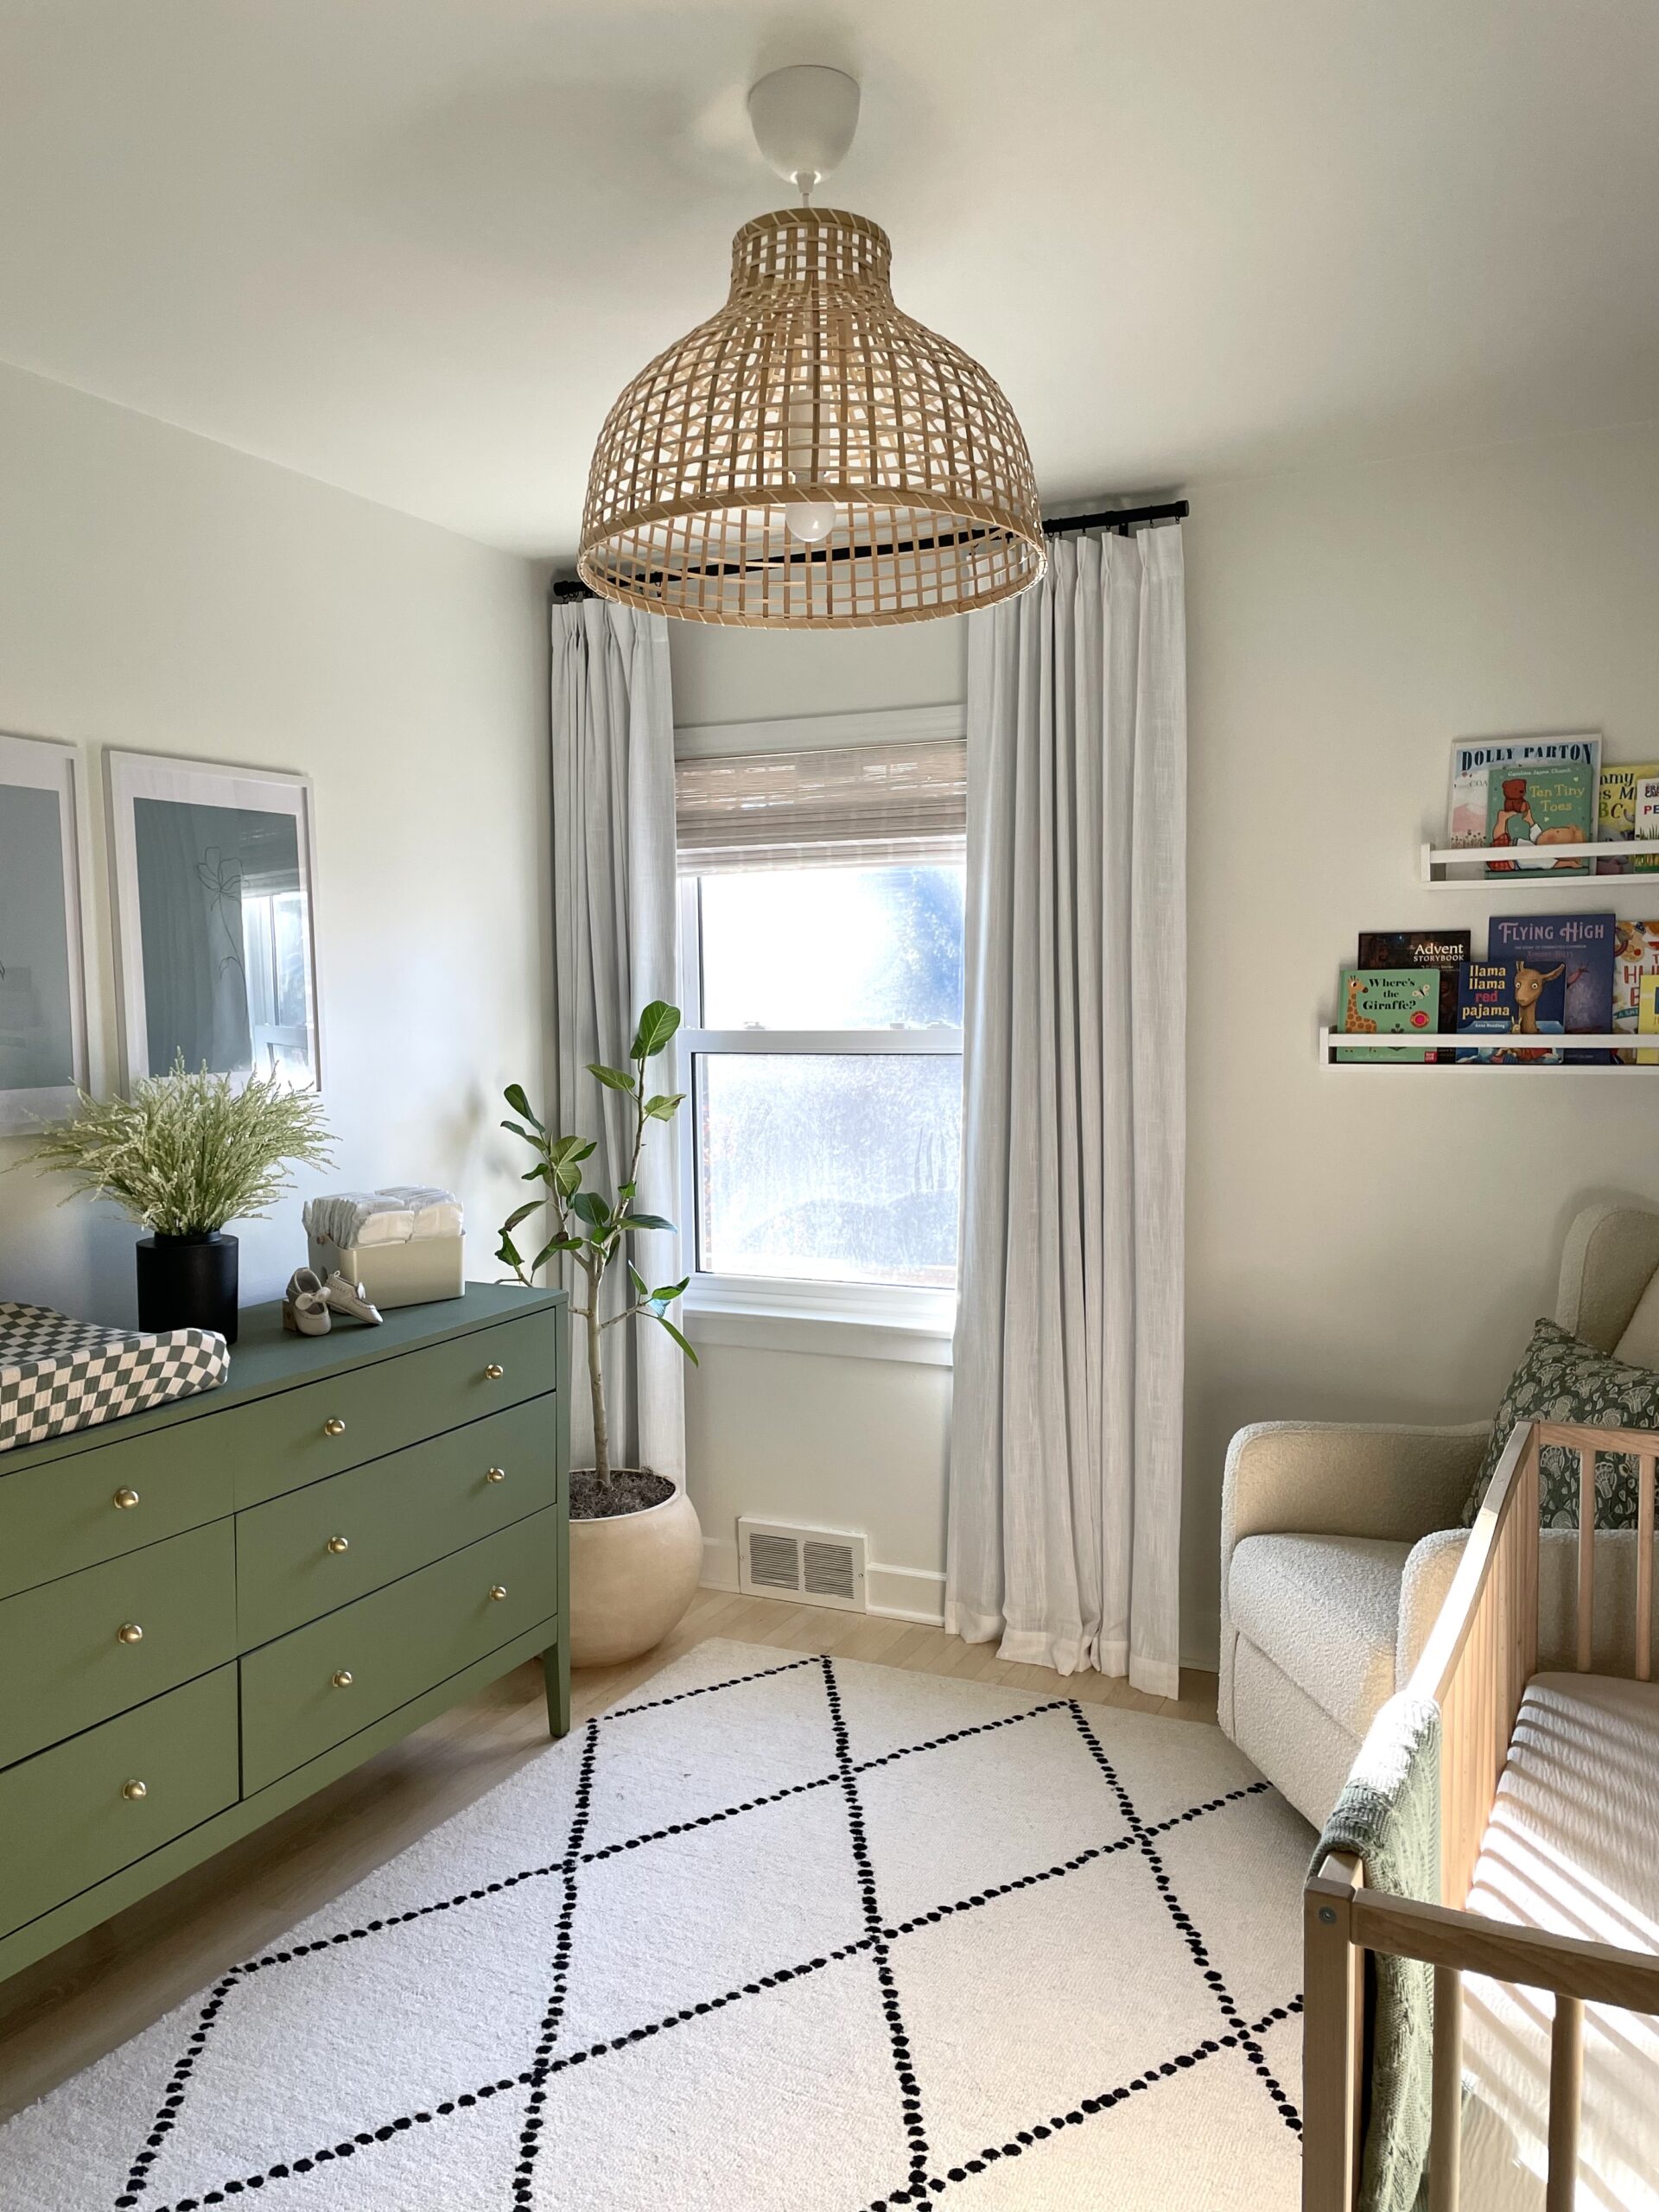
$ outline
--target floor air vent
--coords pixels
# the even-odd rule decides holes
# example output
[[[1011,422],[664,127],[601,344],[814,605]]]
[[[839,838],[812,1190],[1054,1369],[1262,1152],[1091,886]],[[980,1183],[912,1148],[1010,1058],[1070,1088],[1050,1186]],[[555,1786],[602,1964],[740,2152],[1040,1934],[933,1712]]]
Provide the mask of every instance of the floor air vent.
[[[739,1517],[740,1589],[747,1594],[793,1597],[798,1601],[846,1610],[865,1611],[866,1539],[858,1535],[764,1522],[747,1517]]]

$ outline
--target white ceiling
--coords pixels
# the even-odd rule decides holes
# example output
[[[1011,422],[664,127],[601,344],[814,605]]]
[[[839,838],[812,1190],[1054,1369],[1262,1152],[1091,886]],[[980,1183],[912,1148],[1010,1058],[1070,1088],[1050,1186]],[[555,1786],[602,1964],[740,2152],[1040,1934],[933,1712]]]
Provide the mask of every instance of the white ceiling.
[[[741,96],[755,74],[791,60],[849,67],[866,88],[859,142],[824,197],[873,215],[893,233],[899,303],[976,353],[1001,380],[1027,428],[1044,498],[1058,503],[1281,467],[1534,435],[1659,415],[1659,6],[1648,0],[831,0],[810,8],[706,0],[0,0],[0,358],[493,543],[563,557],[574,549],[588,449],[609,400],[643,362],[724,297],[730,232],[782,194],[748,140]]]

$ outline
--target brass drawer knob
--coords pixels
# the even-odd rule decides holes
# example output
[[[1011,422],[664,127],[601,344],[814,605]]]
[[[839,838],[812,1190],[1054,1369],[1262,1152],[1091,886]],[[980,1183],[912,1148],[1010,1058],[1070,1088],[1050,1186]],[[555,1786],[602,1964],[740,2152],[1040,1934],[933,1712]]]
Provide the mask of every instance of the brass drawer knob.
[[[343,1420],[336,1417],[331,1417],[324,1421],[323,1429],[324,1435],[330,1438],[336,1438],[344,1434],[346,1431],[346,1424]]]
[[[501,1601],[505,1599],[508,1594],[505,1586],[499,1584],[492,1586],[488,1594],[493,1601]]]
[[[345,1554],[349,1549],[349,1541],[344,1535],[335,1535],[327,1539],[326,1548],[328,1553],[338,1555]]]
[[[332,1676],[332,1685],[338,1689],[349,1688],[353,1684],[353,1677],[350,1670],[341,1669],[334,1672]]]
[[[503,1379],[505,1373],[504,1368],[499,1363],[492,1362],[485,1365],[484,1373],[486,1378],[493,1381]]]
[[[147,1785],[143,1780],[135,1778],[127,1780],[123,1785],[121,1793],[124,1799],[133,1802],[143,1801],[147,1796]]]
[[[141,1503],[139,1493],[129,1487],[121,1487],[113,1494],[112,1503],[116,1510],[132,1510]]]
[[[492,1466],[486,1471],[486,1480],[491,1484],[499,1484],[505,1480],[505,1470],[499,1466]]]
[[[143,1631],[141,1625],[133,1621],[122,1624],[117,1631],[118,1640],[125,1645],[136,1645],[143,1640]]]

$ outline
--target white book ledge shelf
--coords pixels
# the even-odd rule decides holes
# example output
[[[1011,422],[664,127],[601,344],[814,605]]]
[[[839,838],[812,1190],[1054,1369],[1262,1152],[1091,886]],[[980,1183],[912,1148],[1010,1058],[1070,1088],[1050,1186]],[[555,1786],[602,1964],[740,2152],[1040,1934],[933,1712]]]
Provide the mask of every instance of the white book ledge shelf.
[[[1598,875],[1592,868],[1589,873],[1557,874],[1554,864],[1563,860],[1616,858],[1627,864],[1634,855],[1649,855],[1659,863],[1659,842],[1626,840],[1540,847],[1433,847],[1425,841],[1420,847],[1419,877],[1421,887],[1436,891],[1459,890],[1548,892],[1568,891],[1584,898],[1600,899],[1611,886],[1646,886],[1659,912],[1659,866],[1631,873]],[[1538,865],[1535,859],[1498,876],[1485,874],[1488,861],[1515,861],[1522,852],[1549,855],[1548,865]]]
[[[1369,1070],[1386,1066],[1386,1060],[1340,1060],[1337,1056],[1341,1050],[1395,1054],[1451,1049],[1473,1051],[1481,1056],[1478,1060],[1453,1063],[1406,1060],[1405,1066],[1437,1071],[1449,1064],[1467,1071],[1474,1067],[1502,1072],[1568,1073],[1624,1072],[1627,1064],[1560,1061],[1492,1061],[1491,1055],[1500,1052],[1562,1050],[1571,1052],[1613,1050],[1651,1052],[1652,1061],[1634,1064],[1636,1071],[1659,1073],[1659,1034],[1649,1037],[1628,1030],[1603,1033],[1583,1033],[1527,1034],[1512,1031],[1478,1033],[1353,1033],[1325,1027],[1318,1032],[1320,1064],[1335,1068]]]

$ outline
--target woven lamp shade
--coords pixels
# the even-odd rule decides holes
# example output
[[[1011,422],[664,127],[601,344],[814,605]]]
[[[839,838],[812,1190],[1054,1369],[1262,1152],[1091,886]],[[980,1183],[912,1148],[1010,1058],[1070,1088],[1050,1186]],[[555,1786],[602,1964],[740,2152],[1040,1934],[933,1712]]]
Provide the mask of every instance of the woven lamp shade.
[[[830,628],[916,621],[985,606],[1022,590],[1043,572],[1040,512],[1024,435],[1001,390],[976,361],[894,307],[890,287],[891,242],[877,225],[853,213],[805,207],[765,214],[735,235],[730,296],[722,309],[652,362],[625,390],[607,416],[592,460],[578,573],[601,595],[684,620],[774,628]]]

